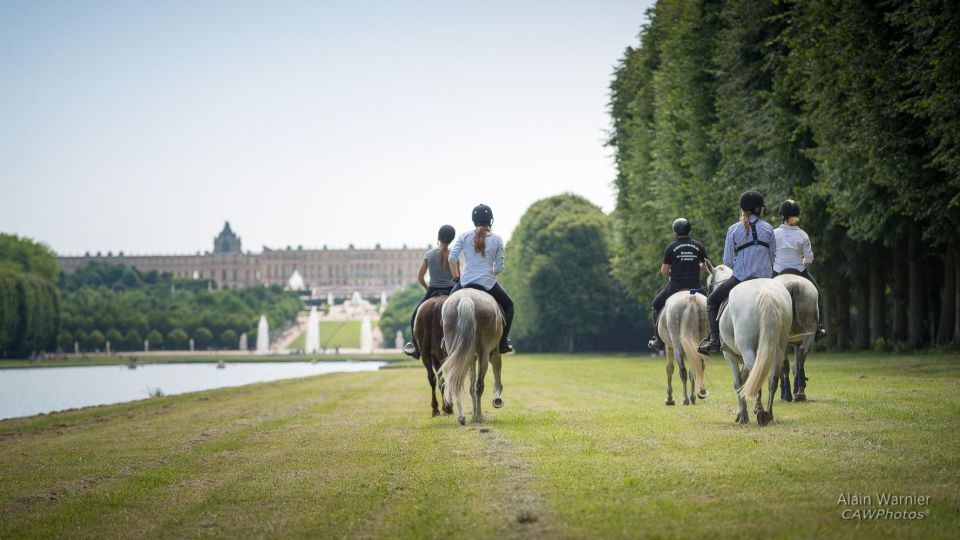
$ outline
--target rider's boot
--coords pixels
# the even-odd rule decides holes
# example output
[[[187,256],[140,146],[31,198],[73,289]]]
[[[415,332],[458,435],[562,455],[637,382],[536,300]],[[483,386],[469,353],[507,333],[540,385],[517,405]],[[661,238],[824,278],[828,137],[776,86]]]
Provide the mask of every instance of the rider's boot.
[[[506,354],[514,352],[512,344],[508,337],[501,340],[499,345],[498,352],[501,354]]]
[[[415,340],[412,341],[405,344],[403,351],[405,354],[412,357],[416,359],[420,359],[421,353],[417,344]]]
[[[660,313],[658,310],[654,310],[652,319],[653,323],[653,331],[652,338],[648,342],[648,347],[651,349],[662,352],[664,351],[665,345],[660,336],[658,330],[658,322]]]
[[[716,352],[720,351],[719,323],[717,310],[708,307],[708,321],[710,325],[710,336],[702,341],[698,348],[698,352],[708,355],[712,352]]]

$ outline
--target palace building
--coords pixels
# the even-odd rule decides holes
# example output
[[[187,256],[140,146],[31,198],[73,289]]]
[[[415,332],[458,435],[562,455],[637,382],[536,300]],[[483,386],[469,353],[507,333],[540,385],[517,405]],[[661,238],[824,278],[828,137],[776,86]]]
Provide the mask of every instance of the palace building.
[[[318,295],[332,294],[337,297],[350,297],[355,291],[366,297],[376,297],[384,292],[388,294],[415,282],[425,249],[415,248],[385,249],[378,245],[372,249],[356,249],[352,245],[346,249],[306,249],[300,248],[272,249],[265,247],[261,253],[243,252],[241,240],[231,229],[228,221],[215,239],[213,251],[194,255],[135,255],[113,254],[57,257],[63,271],[68,274],[92,262],[129,265],[144,273],[151,271],[169,273],[178,278],[211,279],[220,287],[245,287],[257,285],[275,285],[287,286],[291,281],[298,282],[301,278],[305,287]]]

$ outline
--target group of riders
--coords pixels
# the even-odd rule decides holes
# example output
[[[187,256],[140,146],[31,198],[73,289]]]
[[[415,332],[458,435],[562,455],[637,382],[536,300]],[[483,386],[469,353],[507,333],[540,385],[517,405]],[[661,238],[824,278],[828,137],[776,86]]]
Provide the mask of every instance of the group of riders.
[[[710,334],[699,346],[699,352],[709,354],[720,350],[719,313],[722,304],[736,285],[745,281],[790,273],[805,277],[817,287],[819,313],[823,314],[821,290],[807,268],[814,260],[811,242],[807,233],[798,227],[800,208],[794,200],[787,200],[779,205],[778,211],[783,223],[776,230],[762,218],[765,205],[763,196],[755,190],[747,190],[740,197],[741,220],[728,227],[724,244],[723,263],[734,271],[731,277],[714,285],[707,298],[707,305]],[[415,335],[414,326],[417,310],[424,301],[438,295],[449,295],[462,288],[473,288],[487,292],[496,300],[504,314],[505,323],[499,347],[500,354],[514,352],[509,336],[514,314],[514,305],[510,296],[496,280],[504,268],[504,241],[492,231],[493,213],[489,206],[481,203],[472,210],[472,220],[475,228],[457,237],[454,227],[447,225],[440,227],[437,246],[426,253],[420,267],[418,280],[426,292],[411,317],[411,335]],[[674,293],[686,290],[707,295],[699,280],[708,256],[704,245],[691,237],[691,225],[687,219],[679,218],[672,223],[676,239],[666,246],[660,272],[670,279],[653,300],[653,337],[648,344],[651,348],[663,351],[664,344],[658,333],[658,318],[668,298]],[[419,347],[415,338],[404,347],[404,353],[420,359]],[[825,335],[821,317],[816,337]],[[424,279],[429,270],[430,283]],[[462,254],[464,269],[459,263]]]
[[[787,200],[779,205],[778,211],[783,223],[776,230],[762,218],[765,203],[762,195],[754,190],[747,190],[740,197],[741,220],[731,225],[726,232],[722,262],[732,270],[732,276],[722,282],[714,284],[709,294],[701,287],[700,274],[704,269],[707,253],[702,243],[690,238],[691,226],[687,219],[679,218],[672,225],[677,238],[665,248],[661,272],[669,281],[653,300],[653,337],[648,344],[653,349],[662,351],[665,345],[658,333],[658,318],[668,298],[675,292],[686,290],[707,295],[707,307],[710,335],[699,344],[698,351],[704,355],[720,351],[719,313],[721,306],[735,286],[745,281],[760,278],[772,278],[780,274],[793,274],[802,276],[811,281],[818,291],[818,313],[823,314],[822,299],[819,287],[807,268],[815,260],[808,234],[798,227],[800,207],[794,200]],[[820,315],[816,337],[820,338],[826,334]]]
[[[405,353],[415,358],[420,358],[420,347],[416,341],[414,325],[419,306],[429,298],[440,295],[450,295],[463,288],[473,288],[487,292],[495,299],[503,313],[505,322],[498,350],[502,354],[513,352],[512,344],[508,338],[514,315],[514,305],[510,296],[497,281],[497,276],[504,270],[504,241],[492,231],[493,213],[489,206],[481,204],[472,209],[472,221],[475,228],[457,237],[454,227],[447,225],[441,227],[438,234],[438,246],[426,253],[419,269],[418,281],[427,291],[414,310],[411,320],[411,334],[414,338],[403,347]],[[465,267],[461,270],[459,261],[462,254]],[[428,270],[430,275],[429,285],[424,279]]]

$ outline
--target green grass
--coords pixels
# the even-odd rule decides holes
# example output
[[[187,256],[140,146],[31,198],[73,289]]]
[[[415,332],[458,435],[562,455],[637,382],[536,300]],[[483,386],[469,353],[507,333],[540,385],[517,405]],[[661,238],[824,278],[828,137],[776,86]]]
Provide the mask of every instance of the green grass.
[[[328,349],[338,347],[355,349],[360,347],[360,341],[361,321],[319,321],[320,338],[321,346]],[[289,349],[300,350],[305,347],[306,332],[303,332],[289,344]]]
[[[504,359],[505,409],[490,409],[492,375],[488,374],[484,424],[459,427],[451,416],[430,418],[428,388],[422,368],[326,376],[248,386],[0,422],[0,537],[308,537],[457,538],[544,537],[584,538],[687,537],[953,538],[960,525],[960,355],[877,356],[815,354],[808,363],[808,403],[775,403],[775,424],[734,426],[736,404],[727,365],[712,359],[706,375],[711,398],[692,406],[665,407],[663,360],[622,356],[517,356]],[[880,493],[931,495],[928,511],[922,521],[842,521],[839,493]]]

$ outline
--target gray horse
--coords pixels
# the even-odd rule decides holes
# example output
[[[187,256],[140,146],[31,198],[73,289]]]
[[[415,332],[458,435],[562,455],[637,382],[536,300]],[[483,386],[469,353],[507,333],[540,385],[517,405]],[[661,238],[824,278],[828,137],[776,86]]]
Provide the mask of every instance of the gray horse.
[[[701,340],[709,334],[706,306],[706,297],[688,290],[675,292],[668,298],[658,324],[658,333],[663,338],[666,351],[667,396],[665,405],[674,405],[672,383],[675,361],[680,369],[680,376],[683,386],[683,405],[696,403],[696,398],[705,399],[709,393],[705,390],[704,367],[705,356],[696,351]],[[686,362],[690,363],[693,371],[690,375],[690,390],[688,395],[687,388],[687,380],[688,372]]]
[[[503,316],[497,303],[488,293],[469,288],[464,288],[453,293],[443,304],[442,315],[444,338],[448,357],[440,369],[445,381],[444,398],[446,402],[455,402],[459,424],[465,425],[460,396],[467,373],[470,377],[470,390],[473,403],[473,422],[483,422],[480,403],[484,387],[484,380],[488,365],[493,365],[494,381],[494,394],[493,407],[498,408],[503,407],[501,376],[502,362],[498,347],[504,324]]]
[[[805,393],[806,379],[804,368],[806,359],[814,342],[819,320],[818,302],[818,292],[815,286],[808,280],[801,276],[790,274],[780,274],[774,279],[782,283],[787,289],[790,294],[793,305],[793,322],[788,343],[794,347],[794,384],[792,394],[789,380],[790,374],[790,364],[785,350],[781,380],[781,399],[788,401],[806,401]]]
[[[779,381],[782,361],[793,322],[791,297],[783,284],[773,279],[752,279],[739,284],[731,290],[726,309],[720,314],[720,330],[723,354],[733,373],[734,388],[738,395],[738,412],[735,423],[745,424],[749,422],[745,401],[747,397],[756,397],[755,411],[757,421],[762,427],[773,420],[772,405]],[[714,267],[706,260],[707,269],[710,274],[707,285],[711,287],[732,275],[732,270],[724,265]],[[762,385],[769,378],[767,410],[763,409],[760,393]]]

